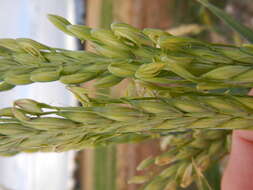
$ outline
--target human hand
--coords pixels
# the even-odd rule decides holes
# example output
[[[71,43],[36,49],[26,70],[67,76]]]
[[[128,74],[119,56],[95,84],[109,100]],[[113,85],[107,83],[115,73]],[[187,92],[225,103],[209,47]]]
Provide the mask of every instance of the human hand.
[[[232,141],[232,148],[227,168],[226,167],[222,181],[222,190],[253,190],[253,131],[245,130],[236,130],[233,132]],[[249,93],[249,95],[253,95],[253,90]]]

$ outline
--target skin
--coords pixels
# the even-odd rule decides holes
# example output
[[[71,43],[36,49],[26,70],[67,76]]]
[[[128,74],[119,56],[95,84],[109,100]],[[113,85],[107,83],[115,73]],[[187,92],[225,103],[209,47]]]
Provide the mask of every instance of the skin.
[[[227,168],[226,167],[222,181],[222,190],[253,190],[253,131],[241,130],[237,130],[233,132],[232,143],[232,148]],[[248,94],[253,96],[253,90]]]

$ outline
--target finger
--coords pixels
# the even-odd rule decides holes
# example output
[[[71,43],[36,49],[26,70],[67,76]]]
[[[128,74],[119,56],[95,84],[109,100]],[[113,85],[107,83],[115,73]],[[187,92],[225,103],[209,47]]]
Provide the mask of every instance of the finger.
[[[222,190],[252,190],[253,188],[253,141],[248,140],[243,137],[240,136],[240,131],[236,131],[233,133],[233,137],[232,148],[230,158],[222,180]]]
[[[252,88],[249,93],[248,95],[253,96],[253,88]]]

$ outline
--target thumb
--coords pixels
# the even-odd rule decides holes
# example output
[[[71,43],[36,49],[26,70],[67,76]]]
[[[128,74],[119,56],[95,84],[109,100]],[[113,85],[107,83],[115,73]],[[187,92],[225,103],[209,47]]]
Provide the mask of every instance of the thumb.
[[[229,160],[228,165],[225,171],[222,181],[222,190],[252,190],[253,188],[253,132],[251,131],[244,131],[238,130],[240,131],[234,131],[233,133],[233,137],[231,154]],[[247,139],[243,137],[245,137],[246,135]]]

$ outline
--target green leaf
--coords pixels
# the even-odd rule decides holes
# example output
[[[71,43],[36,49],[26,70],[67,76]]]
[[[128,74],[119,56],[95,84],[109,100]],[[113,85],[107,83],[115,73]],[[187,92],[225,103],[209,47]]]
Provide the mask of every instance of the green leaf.
[[[222,10],[215,6],[211,4],[206,0],[196,0],[200,3],[207,8],[215,15],[218,17],[229,26],[236,31],[246,39],[250,42],[253,43],[253,31],[249,28],[241,24],[229,15]]]

